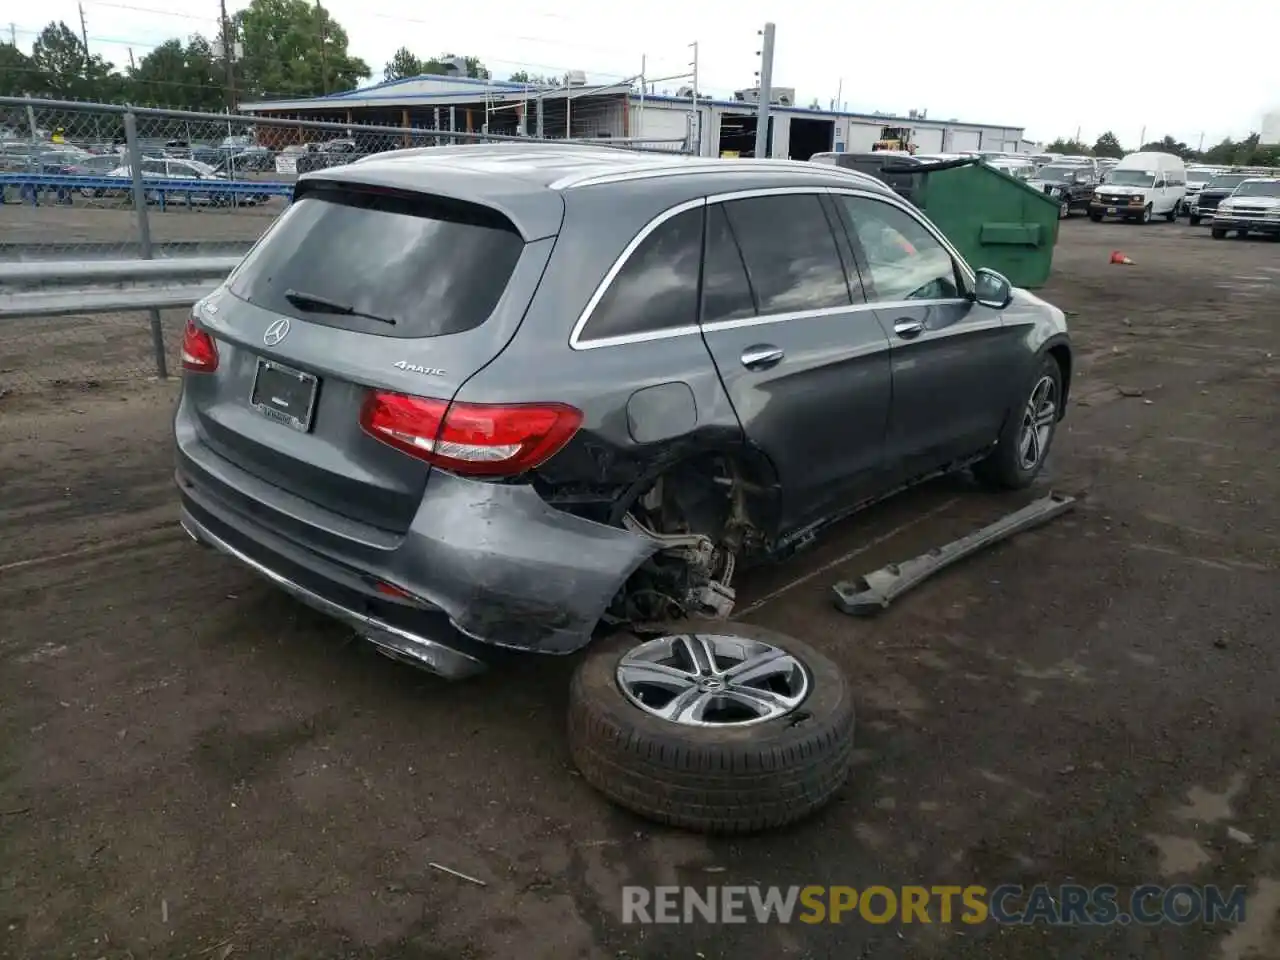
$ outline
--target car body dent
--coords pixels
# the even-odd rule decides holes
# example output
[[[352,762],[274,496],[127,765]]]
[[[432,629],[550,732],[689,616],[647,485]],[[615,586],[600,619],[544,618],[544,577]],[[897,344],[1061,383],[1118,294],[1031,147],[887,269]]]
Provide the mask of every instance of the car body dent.
[[[216,457],[188,423],[176,432],[179,460],[177,478],[185,509],[221,540],[230,540],[225,528],[268,545],[281,538],[345,571],[376,594],[376,582],[390,584],[424,603],[424,609],[442,611],[462,635],[498,647],[561,654],[583,647],[621,584],[659,547],[650,537],[589,520],[550,506],[527,484],[498,484],[465,479],[443,471],[433,471],[418,510],[403,536],[393,536],[332,514],[321,516],[317,508]],[[271,559],[260,563],[272,570]]]

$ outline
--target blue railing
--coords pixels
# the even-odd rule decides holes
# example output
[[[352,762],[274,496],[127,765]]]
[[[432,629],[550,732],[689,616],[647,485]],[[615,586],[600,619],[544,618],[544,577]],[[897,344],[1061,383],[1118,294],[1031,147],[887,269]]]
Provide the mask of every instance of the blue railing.
[[[264,201],[273,197],[291,198],[294,184],[271,181],[211,180],[143,177],[143,187],[148,201],[157,203],[163,211],[172,196],[184,198],[189,207],[197,197],[222,206],[248,201]],[[42,193],[54,193],[58,202],[71,203],[73,191],[108,192],[129,195],[132,191],[131,177],[53,174],[8,173],[0,175],[0,200],[7,202],[10,188],[17,188],[19,203],[26,202],[36,206]]]

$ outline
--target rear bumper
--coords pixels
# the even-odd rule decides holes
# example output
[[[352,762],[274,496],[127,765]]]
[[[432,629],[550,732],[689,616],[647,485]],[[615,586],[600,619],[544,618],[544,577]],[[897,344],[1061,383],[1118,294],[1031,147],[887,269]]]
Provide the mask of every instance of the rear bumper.
[[[462,645],[451,639],[435,639],[398,626],[368,611],[361,611],[303,585],[256,559],[215,534],[183,506],[180,523],[190,537],[202,545],[212,547],[243,563],[304,604],[346,624],[380,649],[400,659],[404,659],[449,679],[461,679],[481,673],[487,668],[484,660],[461,649]]]
[[[194,538],[242,561],[305,603],[347,623],[381,647],[445,676],[467,676],[502,649],[563,654],[587,644],[602,614],[629,576],[658,548],[656,541],[550,508],[530,486],[470,481],[439,470],[432,471],[419,509],[404,535],[373,530],[299,499],[243,471],[205,446],[181,411],[175,427],[183,525]]]

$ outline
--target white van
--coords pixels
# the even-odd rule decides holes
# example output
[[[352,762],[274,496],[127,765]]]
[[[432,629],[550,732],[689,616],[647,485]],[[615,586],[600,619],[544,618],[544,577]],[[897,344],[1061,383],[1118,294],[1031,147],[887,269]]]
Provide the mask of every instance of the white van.
[[[1089,217],[1095,222],[1111,217],[1147,223],[1158,214],[1172,223],[1175,219],[1186,193],[1187,173],[1182,159],[1174,155],[1160,152],[1143,152],[1127,155],[1109,173],[1106,182],[1098,187],[1089,206]]]

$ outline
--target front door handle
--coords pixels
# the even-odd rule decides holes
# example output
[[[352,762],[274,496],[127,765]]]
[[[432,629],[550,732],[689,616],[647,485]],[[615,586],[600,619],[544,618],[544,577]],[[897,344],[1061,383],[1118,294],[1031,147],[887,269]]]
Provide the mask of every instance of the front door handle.
[[[902,319],[895,322],[894,327],[895,334],[901,338],[906,339],[912,339],[925,330],[925,324],[922,320]]]
[[[752,370],[762,370],[770,368],[782,360],[784,356],[784,350],[774,345],[762,344],[752,346],[745,349],[740,358],[743,366]]]

